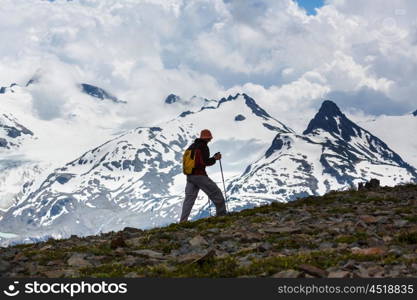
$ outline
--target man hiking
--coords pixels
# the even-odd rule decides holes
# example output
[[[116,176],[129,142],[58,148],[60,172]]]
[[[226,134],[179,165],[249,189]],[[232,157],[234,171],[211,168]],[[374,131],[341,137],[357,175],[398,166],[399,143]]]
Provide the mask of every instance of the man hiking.
[[[180,222],[184,222],[187,221],[200,189],[204,191],[212,202],[215,204],[217,217],[218,216],[226,215],[225,199],[219,187],[208,176],[205,170],[206,166],[211,166],[215,164],[217,160],[221,160],[221,154],[217,153],[211,158],[207,144],[213,139],[211,132],[205,128],[200,134],[200,138],[195,139],[194,143],[188,148],[184,155],[183,162],[184,172],[187,176],[187,181],[185,191],[185,199],[183,203],[182,212]]]

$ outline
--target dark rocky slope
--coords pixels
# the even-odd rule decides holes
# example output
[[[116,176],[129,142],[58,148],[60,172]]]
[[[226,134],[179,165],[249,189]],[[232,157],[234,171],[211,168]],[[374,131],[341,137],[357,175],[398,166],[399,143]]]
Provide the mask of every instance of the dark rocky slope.
[[[73,237],[63,240],[50,240],[46,242],[4,248],[0,249],[0,276],[9,277],[220,277],[417,277],[417,185],[404,185],[391,188],[386,187],[356,191],[332,192],[320,197],[309,197],[286,204],[273,204],[243,211],[224,217],[215,217],[144,231],[127,227],[122,231],[83,238]]]

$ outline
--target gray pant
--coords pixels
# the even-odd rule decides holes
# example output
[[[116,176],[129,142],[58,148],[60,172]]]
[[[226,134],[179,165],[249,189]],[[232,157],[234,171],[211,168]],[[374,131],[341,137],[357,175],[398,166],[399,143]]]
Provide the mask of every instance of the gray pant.
[[[187,182],[185,190],[185,199],[183,203],[182,212],[180,222],[187,221],[197,196],[200,189],[204,191],[212,202],[215,204],[216,210],[216,215],[218,216],[226,214],[225,200],[223,195],[216,183],[211,180],[208,176],[202,175],[187,175]]]

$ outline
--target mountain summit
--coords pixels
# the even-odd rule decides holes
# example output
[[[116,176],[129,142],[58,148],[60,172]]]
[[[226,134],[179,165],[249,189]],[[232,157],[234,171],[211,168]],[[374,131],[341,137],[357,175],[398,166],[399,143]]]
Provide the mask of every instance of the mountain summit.
[[[352,137],[357,134],[354,132],[359,132],[360,130],[359,126],[358,126],[347,118],[340,110],[338,106],[333,102],[329,100],[325,100],[322,105],[318,112],[315,116],[310,122],[307,128],[303,133],[305,135],[312,134],[314,135],[319,134],[319,130],[322,130],[328,132],[333,135],[341,137],[346,141],[350,141]]]
[[[170,104],[180,101],[180,97],[174,94],[169,94],[171,95],[168,95],[164,102],[168,104]]]

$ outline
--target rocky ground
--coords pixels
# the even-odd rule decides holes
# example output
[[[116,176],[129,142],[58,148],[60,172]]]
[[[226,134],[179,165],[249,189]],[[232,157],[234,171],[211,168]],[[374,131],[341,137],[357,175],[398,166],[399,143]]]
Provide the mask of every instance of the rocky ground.
[[[417,185],[406,185],[392,188],[387,187],[357,191],[332,192],[321,197],[309,197],[286,204],[277,203],[235,213],[225,217],[215,217],[145,231],[127,227],[122,231],[81,238],[74,236],[65,240],[51,240],[41,243],[0,248],[0,277],[340,277],[417,277]]]

